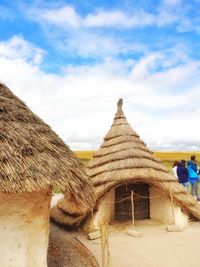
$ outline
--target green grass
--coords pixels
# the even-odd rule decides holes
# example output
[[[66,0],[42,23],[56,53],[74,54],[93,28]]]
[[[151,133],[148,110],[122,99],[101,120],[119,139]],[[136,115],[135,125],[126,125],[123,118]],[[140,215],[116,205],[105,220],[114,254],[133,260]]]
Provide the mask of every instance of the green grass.
[[[56,188],[53,188],[53,193],[61,193],[60,189]]]

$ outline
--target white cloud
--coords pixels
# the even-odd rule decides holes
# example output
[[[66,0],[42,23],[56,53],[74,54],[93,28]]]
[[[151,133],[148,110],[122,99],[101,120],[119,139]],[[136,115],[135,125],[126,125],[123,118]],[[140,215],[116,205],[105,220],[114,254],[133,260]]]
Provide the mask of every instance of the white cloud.
[[[84,32],[80,31],[76,33],[70,33],[68,37],[59,44],[59,49],[66,52],[70,53],[73,55],[79,55],[83,57],[104,57],[121,54],[122,55],[131,52],[137,53],[138,52],[145,52],[146,50],[145,46],[135,43],[125,43],[121,38],[110,37],[103,34],[97,34],[94,32],[84,31]]]
[[[25,11],[29,18],[39,23],[44,23],[52,25],[59,27],[63,29],[69,29],[70,26],[73,29],[79,29],[102,28],[132,28],[148,26],[163,26],[168,24],[172,24],[178,21],[179,17],[165,9],[159,7],[154,13],[148,12],[142,9],[132,11],[128,11],[124,12],[118,9],[112,10],[97,10],[93,12],[89,13],[84,16],[79,15],[73,6],[66,5],[59,8],[53,9],[37,8],[33,8],[27,11]]]
[[[151,54],[143,59],[136,61],[118,61],[110,58],[100,64],[89,66],[84,65],[80,67],[67,67],[62,75],[45,73],[40,66],[29,60],[29,52],[27,57],[22,53],[17,54],[13,53],[11,57],[5,56],[6,52],[0,52],[0,79],[4,82],[20,97],[29,105],[32,110],[40,116],[74,149],[96,149],[111,126],[116,109],[116,103],[119,97],[124,98],[124,110],[128,120],[149,146],[158,149],[180,149],[184,150],[199,149],[200,137],[197,129],[200,113],[199,103],[200,95],[200,63],[188,59],[175,67],[175,63],[180,61],[174,59],[173,64],[163,69],[157,69],[157,65],[162,66],[168,59],[168,54]],[[10,41],[0,43],[2,47],[10,49]],[[174,51],[171,57],[177,57]],[[28,46],[30,44],[24,40]]]
[[[72,6],[67,5],[63,7],[55,9],[33,8],[26,11],[28,18],[38,23],[43,27],[47,40],[53,46],[57,49],[70,56],[74,56],[91,57],[96,58],[129,53],[130,52],[137,53],[146,52],[146,47],[139,43],[126,42],[120,37],[113,34],[107,34],[103,31],[94,30],[98,23],[92,21],[96,15],[99,19],[99,27],[105,27],[104,23],[106,23],[107,17],[111,17],[110,21],[107,26],[111,23],[114,26],[118,19],[118,16],[121,17],[121,25],[124,26],[129,27],[130,23],[135,25],[141,23],[141,16],[144,15],[143,22],[146,23],[150,23],[150,16],[142,11],[139,12],[131,18],[126,18],[126,15],[119,11],[107,12],[92,13],[85,16],[80,16]]]
[[[145,10],[137,10],[133,12],[123,12],[119,10],[109,11],[99,11],[95,13],[89,14],[83,19],[83,25],[87,27],[99,27],[122,28],[137,28],[141,27],[150,26],[163,27],[167,25],[172,25],[179,22],[180,19],[182,19],[181,15],[174,11],[170,11],[166,6],[162,6],[157,9],[157,11],[153,13],[143,11]]]
[[[151,25],[154,23],[154,16],[145,12],[141,10],[138,11],[134,14],[126,14],[118,10],[113,10],[115,11],[103,11],[97,12],[93,14],[88,14],[85,18],[83,22],[85,26],[90,27],[123,27],[128,28],[140,26]]]
[[[187,14],[187,8],[182,8],[181,1],[173,0],[162,2],[151,11],[146,11],[142,9],[132,9],[123,11],[119,9],[107,10],[102,9],[94,10],[83,15],[76,10],[74,6],[68,5],[59,6],[52,8],[38,7],[24,8],[24,11],[29,19],[39,24],[42,28],[48,43],[55,48],[70,56],[68,57],[80,56],[92,58],[99,57],[104,57],[116,55],[132,53],[146,53],[148,48],[153,45],[150,37],[144,43],[142,39],[148,35],[136,31],[136,37],[134,41],[134,32],[132,36],[128,31],[140,29],[144,27],[152,27],[163,28],[169,26],[174,28],[178,32],[195,31],[198,33],[200,32],[199,28],[198,18],[190,18]],[[169,45],[172,41],[177,42],[171,33],[168,40],[162,40],[162,47]],[[155,42],[160,41],[160,37],[156,38]],[[140,43],[135,43],[135,40],[139,40]]]
[[[151,74],[151,71],[156,69],[159,63],[164,57],[161,53],[153,53],[145,57],[138,61],[137,65],[132,69],[132,76],[136,79],[142,79],[149,75],[150,72]]]
[[[76,12],[73,6],[65,6],[59,9],[44,10],[41,12],[40,13],[41,19],[52,24],[54,24],[58,26],[62,26],[65,25],[70,26],[73,28],[77,28],[79,27],[81,23],[81,19],[77,13]]]
[[[0,41],[0,56],[7,59],[24,59],[32,62],[33,63],[37,64],[41,63],[42,59],[44,55],[44,50],[41,49],[28,42],[22,37],[17,36],[13,36],[13,37],[5,42],[6,41]]]
[[[182,2],[182,0],[163,0],[163,4],[169,6],[176,6],[181,4]]]
[[[179,17],[181,16],[173,12],[170,12],[169,10],[162,8],[161,8],[157,16],[155,23],[157,26],[162,27],[168,25],[173,25],[173,24],[178,22],[180,23],[181,18]]]

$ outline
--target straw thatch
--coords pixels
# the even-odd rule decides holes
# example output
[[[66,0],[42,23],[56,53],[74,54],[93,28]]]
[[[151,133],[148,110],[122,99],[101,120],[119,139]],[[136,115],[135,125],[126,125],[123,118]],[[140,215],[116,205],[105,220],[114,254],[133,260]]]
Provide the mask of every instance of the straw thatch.
[[[73,230],[78,228],[83,220],[86,216],[86,211],[85,213],[81,213],[79,214],[73,211],[73,213],[68,212],[68,210],[61,208],[57,205],[51,209],[51,221],[60,226],[63,227],[68,230]],[[68,203],[67,199],[64,198],[62,199],[57,203],[59,204],[59,202],[62,201],[64,205]]]
[[[58,188],[63,192],[68,203],[68,208],[71,204],[74,213],[78,212],[82,214],[89,211],[94,201],[94,192],[92,184],[83,170],[83,166],[66,144],[59,138],[55,132],[37,116],[19,99],[4,85],[0,83],[0,125],[1,129],[0,136],[0,192],[11,193],[20,193],[38,191],[51,186]]]
[[[95,186],[98,203],[103,197],[111,188],[123,183],[142,182],[156,186],[162,189],[166,195],[170,197],[170,190],[172,193],[175,201],[182,209],[184,211],[200,219],[200,206],[191,194],[188,193],[183,186],[179,184],[176,177],[169,173],[168,169],[163,165],[161,160],[154,157],[151,151],[146,146],[139,136],[132,128],[127,121],[122,109],[122,100],[120,99],[118,103],[118,108],[111,128],[105,137],[103,143],[98,151],[94,155],[87,166],[86,172],[92,179],[93,183]]]
[[[49,244],[48,255],[48,267],[99,267],[99,266],[96,260],[89,250],[88,250],[86,246],[85,247],[81,241],[80,241],[75,233],[70,233],[53,225],[51,225],[50,230]]]

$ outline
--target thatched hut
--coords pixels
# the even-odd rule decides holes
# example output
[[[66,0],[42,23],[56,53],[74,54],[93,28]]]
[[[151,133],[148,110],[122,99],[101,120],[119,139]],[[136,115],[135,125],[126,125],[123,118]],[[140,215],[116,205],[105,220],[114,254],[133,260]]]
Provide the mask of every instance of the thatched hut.
[[[94,201],[94,193],[92,185],[85,174],[82,169],[82,165],[70,150],[58,136],[52,131],[50,127],[39,118],[31,112],[29,108],[19,99],[4,85],[0,83],[0,125],[1,129],[0,134],[0,207],[0,266],[7,267],[47,267],[47,255],[50,209],[50,202],[52,194],[52,187],[59,188],[63,193],[67,202],[65,209],[66,213],[84,213],[90,210]]]
[[[181,224],[186,222],[187,218],[186,214],[200,219],[200,206],[191,194],[189,194],[183,186],[179,184],[177,180],[162,163],[160,159],[154,157],[153,153],[147,148],[145,143],[141,140],[139,136],[132,128],[127,121],[122,109],[122,100],[120,99],[118,103],[118,108],[111,128],[105,137],[103,143],[88,164],[86,172],[91,178],[95,186],[97,201],[93,217],[89,224],[89,229],[98,228],[101,224],[112,221],[122,221],[131,220],[132,216],[131,194],[133,194],[134,206],[133,204],[134,214],[134,220],[140,220],[149,219],[156,220],[165,224]]]

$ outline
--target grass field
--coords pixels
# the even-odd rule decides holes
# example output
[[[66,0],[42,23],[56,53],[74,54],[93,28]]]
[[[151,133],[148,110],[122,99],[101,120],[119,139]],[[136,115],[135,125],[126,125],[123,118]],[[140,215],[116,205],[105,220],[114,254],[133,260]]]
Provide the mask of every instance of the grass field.
[[[200,152],[195,152],[193,151],[189,152],[185,152],[167,151],[154,151],[154,156],[161,159],[165,165],[171,169],[172,166],[174,161],[180,161],[181,159],[185,159],[186,161],[190,159],[191,155],[195,155],[199,163],[200,161]],[[94,150],[89,150],[85,151],[74,151],[77,156],[84,164],[88,162],[93,156],[95,152]]]

